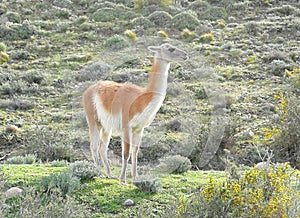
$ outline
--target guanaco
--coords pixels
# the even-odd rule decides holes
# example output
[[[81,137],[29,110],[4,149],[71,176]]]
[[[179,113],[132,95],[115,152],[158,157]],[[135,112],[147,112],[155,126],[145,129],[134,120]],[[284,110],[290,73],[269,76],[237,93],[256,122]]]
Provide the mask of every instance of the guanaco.
[[[165,43],[160,46],[149,46],[148,49],[154,53],[154,61],[151,70],[148,83],[144,88],[128,83],[119,83],[112,81],[100,81],[86,89],[83,95],[83,104],[89,128],[90,146],[92,157],[96,166],[101,167],[100,157],[105,169],[106,173],[109,178],[116,178],[112,173],[107,155],[108,147],[112,132],[120,132],[122,141],[122,167],[120,175],[120,183],[126,186],[126,169],[131,152],[132,166],[131,176],[134,182],[137,176],[137,155],[143,134],[144,128],[150,125],[154,119],[156,114],[161,106],[166,95],[168,73],[171,62],[187,60],[188,56],[185,52],[169,44]]]

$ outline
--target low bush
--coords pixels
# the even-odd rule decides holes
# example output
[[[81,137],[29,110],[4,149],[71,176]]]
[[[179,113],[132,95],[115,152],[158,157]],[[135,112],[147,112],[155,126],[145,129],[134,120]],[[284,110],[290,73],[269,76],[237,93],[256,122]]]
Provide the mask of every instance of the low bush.
[[[92,14],[91,19],[97,22],[105,22],[112,21],[116,18],[113,16],[114,10],[115,9],[109,8],[103,8],[98,10]]]
[[[175,0],[135,0],[134,3],[134,7],[137,9],[144,9],[142,8],[148,7],[152,5],[159,5],[161,7],[166,7],[170,5]]]
[[[13,40],[22,40],[30,38],[33,35],[37,32],[35,26],[31,25],[29,22],[25,23],[25,22],[21,24],[15,23],[14,23],[9,26],[4,26],[4,25],[0,27],[0,38],[4,39]]]
[[[157,26],[161,26],[160,27],[164,26],[164,27],[170,24],[171,19],[172,21],[172,16],[168,13],[164,11],[156,11],[152,13],[148,16],[148,19],[152,22]]]
[[[172,20],[172,25],[176,28],[180,30],[186,29],[186,28],[190,30],[194,30],[200,23],[200,21],[193,15],[187,12],[182,12],[182,13],[175,15]]]
[[[131,20],[131,27],[136,29],[143,30],[147,29],[153,26],[153,24],[149,19],[142,16],[140,17],[138,17]]]
[[[0,43],[0,52],[5,52],[6,50],[6,45],[4,43]]]
[[[40,84],[41,84],[44,79],[45,79],[42,73],[40,72],[35,71],[33,72],[29,72],[22,75],[22,79],[27,82],[31,84],[33,83]]]
[[[20,14],[19,14],[15,12],[8,12],[7,11],[6,16],[8,20],[9,21],[13,23],[21,23],[21,18]]]
[[[162,186],[161,182],[158,178],[154,177],[146,176],[139,176],[137,180],[132,182],[134,183],[133,184],[138,187],[141,191],[146,192],[150,192],[155,193],[159,191],[159,190]]]
[[[27,88],[27,83],[22,80],[14,80],[16,81],[12,81],[4,83],[0,88],[0,93],[3,95],[14,95],[18,93],[20,94],[25,93],[25,91]]]
[[[68,166],[68,162],[65,160],[55,160],[50,163],[52,165],[50,166],[57,167],[67,167]]]
[[[100,175],[98,174],[100,173],[95,166],[94,163],[86,161],[77,161],[75,162],[70,164],[69,169],[69,170],[72,175],[77,177],[82,180],[89,179]]]
[[[107,7],[99,9],[96,11],[91,15],[91,19],[97,22],[111,22],[117,19],[118,20],[126,20],[128,21],[136,17],[137,16],[133,11],[132,13],[131,9],[122,5],[112,5],[113,8]]]
[[[160,164],[156,167],[157,171],[164,173],[176,173],[180,174],[186,172],[191,169],[191,163],[189,159],[185,157],[179,155],[175,155],[173,156],[168,156],[160,160]]]
[[[108,49],[117,50],[122,49],[129,46],[130,45],[126,38],[123,37],[118,35],[114,35],[116,36],[113,36],[106,40],[104,46]]]
[[[203,20],[205,19],[210,20],[227,19],[228,15],[226,9],[222,7],[212,6],[213,7],[208,7],[208,9],[201,13],[197,13],[199,14],[198,17],[199,19]]]
[[[73,150],[74,139],[72,135],[68,132],[64,132],[57,127],[46,127],[40,126],[33,129],[26,131],[26,140],[24,143],[26,149],[28,153],[34,154],[37,158],[43,161],[66,160],[70,160]]]
[[[35,155],[29,154],[30,155],[21,156],[17,156],[9,158],[3,163],[7,164],[32,164],[36,162],[36,157]]]
[[[102,80],[100,79],[104,80],[107,79],[107,78],[110,73],[112,69],[112,66],[104,62],[95,62],[82,68],[81,72],[79,75],[75,76],[76,81],[81,82],[89,81]]]
[[[72,173],[68,171],[64,171],[60,173],[51,174],[50,176],[43,177],[40,182],[39,187],[40,191],[51,194],[55,193],[57,189],[58,189],[62,196],[65,196],[70,194],[81,187],[80,179],[72,175]]]

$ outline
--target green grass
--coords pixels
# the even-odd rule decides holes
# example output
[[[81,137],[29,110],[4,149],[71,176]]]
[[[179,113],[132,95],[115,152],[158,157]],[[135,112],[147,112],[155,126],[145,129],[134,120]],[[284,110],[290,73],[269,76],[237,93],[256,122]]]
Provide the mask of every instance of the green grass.
[[[33,165],[0,165],[1,172],[2,172],[7,176],[9,185],[14,186],[20,186],[28,184],[28,185],[32,185],[40,181],[42,177],[47,176],[53,173],[56,173],[61,172],[67,168],[65,167],[54,167],[49,164],[35,164]]]
[[[163,213],[163,209],[171,202],[183,195],[189,194],[192,190],[196,190],[208,183],[211,176],[221,181],[225,179],[225,172],[219,171],[190,171],[180,175],[161,175],[162,189],[156,193],[142,192],[135,186],[131,184],[124,186],[120,185],[118,180],[104,179],[100,178],[83,181],[83,183],[86,183],[85,188],[76,191],[74,194],[76,200],[87,205],[94,210],[94,217],[108,217],[118,214],[118,217],[121,217],[139,213],[139,207],[147,208],[155,213]],[[55,173],[61,172],[67,168],[65,167],[54,167],[49,164],[36,164],[32,165],[1,165],[1,171],[5,174],[8,179],[8,183],[12,186],[24,186],[38,184],[42,177]],[[127,199],[131,199],[135,202],[135,206],[131,207],[124,206],[123,203]]]

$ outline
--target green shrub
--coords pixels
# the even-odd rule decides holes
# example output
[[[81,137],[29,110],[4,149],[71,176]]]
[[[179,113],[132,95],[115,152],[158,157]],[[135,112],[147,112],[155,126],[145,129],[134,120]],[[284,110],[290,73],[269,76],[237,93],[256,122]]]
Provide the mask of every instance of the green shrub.
[[[68,171],[64,171],[60,173],[51,174],[50,176],[44,177],[41,180],[39,185],[39,189],[43,192],[48,193],[54,193],[57,188],[61,193],[63,197],[70,194],[81,187],[80,179],[72,175],[72,173]]]
[[[161,182],[158,178],[147,176],[139,176],[137,180],[132,182],[134,183],[133,184],[138,187],[141,191],[146,192],[150,192],[155,193],[159,191],[159,190],[162,186]]]
[[[148,19],[156,25],[159,26],[165,26],[171,23],[169,22],[172,20],[172,16],[168,13],[164,11],[156,11],[152,13],[148,16]]]
[[[70,164],[69,169],[69,170],[73,176],[75,176],[81,179],[82,180],[89,179],[94,177],[99,176],[99,170],[97,170],[94,164],[95,163],[93,163],[86,161],[77,161],[75,162]]]
[[[21,156],[17,156],[9,158],[3,163],[7,164],[32,164],[36,162],[36,158],[35,155],[29,154],[30,155]]]
[[[9,21],[13,23],[21,23],[21,18],[20,14],[19,14],[16,12],[7,12],[6,16]]]
[[[157,171],[164,173],[176,173],[180,174],[186,172],[191,169],[191,163],[189,159],[185,157],[179,155],[175,155],[173,156],[168,156],[160,160],[160,164],[157,167]]]
[[[56,8],[55,13],[55,15],[57,18],[68,19],[72,14],[71,10],[64,8]]]
[[[31,72],[25,73],[26,74],[22,75],[22,79],[27,82],[31,84],[33,83],[40,84],[41,84],[44,79],[44,77],[42,73],[41,72],[33,71],[35,72]]]
[[[87,22],[88,21],[88,17],[84,16],[79,16],[81,17],[78,17],[75,21],[76,24],[80,25]]]
[[[53,0],[53,5],[54,5],[60,8],[67,8],[71,6],[72,6],[73,3],[72,0]]]
[[[148,7],[152,5],[157,5],[161,7],[166,7],[173,3],[175,1],[173,0],[135,0],[134,3],[134,7],[137,9],[142,9],[146,7]]]
[[[130,45],[126,38],[123,37],[118,35],[116,35],[111,37],[105,41],[105,44],[104,44],[107,49],[118,50],[129,46]]]
[[[10,27],[4,26],[0,26],[0,38],[1,38],[9,40],[22,40],[30,38],[30,37],[36,33],[36,28],[28,22],[22,22],[24,23],[20,24],[15,23],[9,26]]]
[[[298,16],[300,15],[300,11],[299,8],[294,7],[290,5],[281,5],[283,6],[275,7],[271,8],[269,11],[269,12],[277,15],[278,16],[292,16],[290,15]]]
[[[207,94],[204,87],[202,86],[198,86],[194,88],[195,97],[198,99],[207,99]]]
[[[55,160],[51,162],[51,166],[56,167],[67,167],[68,166],[68,162],[65,160]]]
[[[179,14],[178,14],[173,17],[172,22],[173,27],[178,29],[181,30],[188,28],[186,29],[194,30],[200,23],[200,21],[194,16],[187,12],[183,12]]]
[[[99,9],[96,11],[91,15],[91,19],[97,22],[112,22],[117,19],[120,20],[127,20],[127,21],[131,20],[137,16],[138,15],[131,11],[131,9],[122,5],[114,5],[113,8],[109,7],[107,7]]]
[[[221,19],[227,19],[228,15],[226,9],[222,7],[212,6],[213,7],[208,7],[208,9],[201,13],[198,13],[199,20],[200,19],[214,20]]]
[[[190,4],[189,3],[188,9],[191,10],[195,11],[196,13],[205,11],[207,9],[210,7],[209,3],[205,1],[201,0],[196,0],[198,1],[195,1]]]
[[[0,88],[0,93],[3,95],[12,95],[25,93],[26,87],[27,89],[27,84],[22,80],[13,80],[15,81],[10,81],[3,84]]]
[[[5,52],[6,50],[6,45],[4,43],[0,43],[0,52]]]
[[[106,79],[112,69],[112,66],[104,62],[97,62],[93,63],[84,67],[79,75],[75,76],[76,81],[81,82],[90,81],[94,81],[100,79]]]
[[[143,30],[147,29],[153,26],[153,24],[149,19],[142,16],[143,17],[138,17],[131,20],[131,27],[133,28],[137,28]]]
[[[105,22],[112,21],[117,18],[115,17],[114,16],[114,9],[110,8],[102,8],[104,9],[99,9],[95,12],[92,14],[91,19],[97,22]]]

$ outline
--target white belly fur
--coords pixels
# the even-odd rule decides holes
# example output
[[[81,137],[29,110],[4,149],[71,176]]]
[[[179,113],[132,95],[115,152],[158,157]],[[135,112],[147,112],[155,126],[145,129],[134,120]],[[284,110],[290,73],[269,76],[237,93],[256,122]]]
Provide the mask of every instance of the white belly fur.
[[[99,98],[95,95],[93,99],[94,103],[97,113],[98,120],[106,131],[108,132],[115,131],[119,131],[122,129],[122,125],[121,112],[115,115],[113,115],[105,110]]]
[[[142,112],[137,114],[130,120],[129,125],[130,128],[142,128],[146,127],[150,125],[154,119],[157,112],[161,106],[163,102],[165,96],[161,95],[157,94],[159,95],[155,95],[149,104]],[[119,133],[122,129],[122,120],[121,109],[119,114],[113,115],[105,110],[99,98],[95,95],[93,99],[95,107],[97,112],[97,116],[99,121],[103,127],[107,132],[111,132]]]

